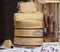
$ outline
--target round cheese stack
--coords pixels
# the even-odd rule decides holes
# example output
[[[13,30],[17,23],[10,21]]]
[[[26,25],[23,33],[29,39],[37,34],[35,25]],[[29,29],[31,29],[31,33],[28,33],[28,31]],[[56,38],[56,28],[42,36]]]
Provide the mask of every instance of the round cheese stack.
[[[35,12],[37,13],[15,13],[14,16],[14,20],[17,21],[28,20],[43,20],[43,13],[39,12]]]
[[[14,44],[19,45],[42,45],[43,43],[43,38],[24,38],[18,37],[14,37]]]
[[[33,30],[29,29],[31,30],[27,29],[15,29],[15,34],[14,32],[15,35],[14,36],[27,37],[43,37],[43,30],[41,29],[31,29]]]
[[[43,21],[39,21],[33,20],[22,20],[24,21],[19,21],[15,22],[15,28],[43,28]]]

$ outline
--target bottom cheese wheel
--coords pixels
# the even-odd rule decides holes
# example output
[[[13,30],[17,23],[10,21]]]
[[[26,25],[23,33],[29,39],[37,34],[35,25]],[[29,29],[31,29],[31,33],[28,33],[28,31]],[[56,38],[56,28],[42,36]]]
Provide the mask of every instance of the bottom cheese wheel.
[[[42,45],[43,43],[43,38],[26,38],[14,37],[14,44],[21,45]]]

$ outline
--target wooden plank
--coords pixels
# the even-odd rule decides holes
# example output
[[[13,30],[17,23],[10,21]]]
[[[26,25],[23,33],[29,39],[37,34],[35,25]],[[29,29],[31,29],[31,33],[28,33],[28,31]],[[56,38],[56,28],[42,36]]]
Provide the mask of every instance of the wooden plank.
[[[25,21],[21,21],[15,22],[15,28],[43,28],[43,21],[39,21],[29,20],[23,20]]]
[[[59,5],[59,43],[60,41],[60,3]]]
[[[60,0],[38,0],[38,3],[60,3]]]
[[[59,29],[60,27],[60,3],[59,5]]]
[[[54,18],[55,16],[55,7],[54,3],[51,3],[51,13],[53,16]]]
[[[40,8],[38,8],[39,12],[42,12],[42,4],[38,3],[38,7]]]
[[[43,43],[43,38],[24,38],[18,37],[14,37],[14,44],[21,45],[42,45]]]
[[[60,42],[44,42],[43,45],[59,45],[60,43]]]
[[[60,41],[60,32],[59,34],[59,43]]]
[[[15,34],[14,32],[15,35],[14,36],[26,37],[43,37],[43,29],[37,29],[33,30],[32,28],[32,30],[22,29],[15,29]]]
[[[59,37],[58,32],[58,6],[57,8],[58,4],[55,4],[55,22],[54,29],[55,41],[58,41],[58,35]]]
[[[49,14],[50,9],[50,5],[49,7],[50,4],[44,4],[44,14]]]

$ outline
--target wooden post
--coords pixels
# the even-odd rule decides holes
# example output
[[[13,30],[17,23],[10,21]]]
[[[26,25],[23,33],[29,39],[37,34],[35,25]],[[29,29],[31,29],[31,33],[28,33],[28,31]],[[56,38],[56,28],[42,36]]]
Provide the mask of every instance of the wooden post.
[[[58,36],[59,38],[58,31],[58,4],[56,2],[55,7],[55,22],[54,29],[55,41],[58,41]]]
[[[60,40],[60,3],[59,5],[59,42]]]

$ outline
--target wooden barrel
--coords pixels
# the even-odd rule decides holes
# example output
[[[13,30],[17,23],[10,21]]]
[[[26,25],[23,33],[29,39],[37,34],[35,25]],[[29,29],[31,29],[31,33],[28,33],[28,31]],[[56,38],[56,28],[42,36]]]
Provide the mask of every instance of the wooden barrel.
[[[33,30],[29,29],[15,29],[14,36],[27,37],[43,37],[43,30],[41,29],[31,29]]]
[[[43,43],[43,38],[24,38],[18,37],[14,37],[14,44],[19,45],[42,45]]]
[[[28,20],[43,20],[43,13],[37,12],[35,13],[15,13],[14,16],[14,20],[17,21]]]
[[[19,21],[15,22],[15,28],[43,28],[43,21],[39,21],[31,20],[26,20],[22,21]]]

